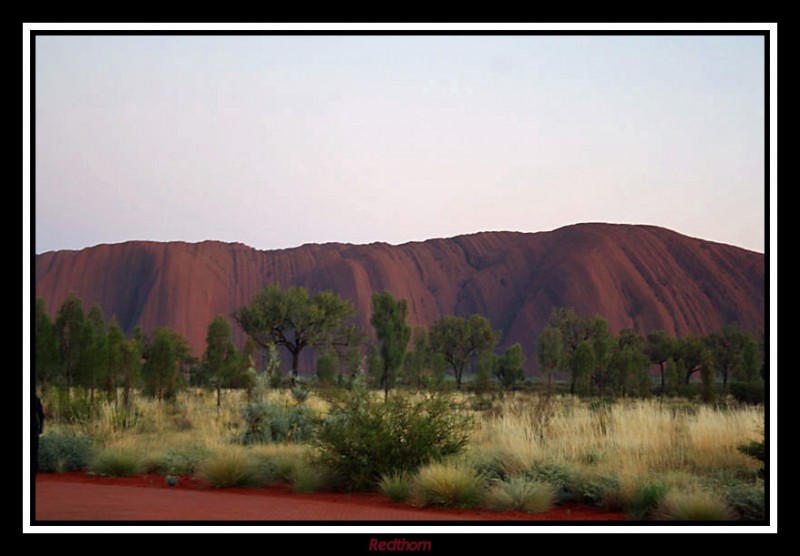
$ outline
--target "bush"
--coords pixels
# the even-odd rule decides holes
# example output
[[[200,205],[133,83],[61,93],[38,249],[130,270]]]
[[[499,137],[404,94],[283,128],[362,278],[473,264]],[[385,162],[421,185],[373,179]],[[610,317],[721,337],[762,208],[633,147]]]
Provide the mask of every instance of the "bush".
[[[554,505],[556,494],[556,487],[546,483],[533,481],[524,477],[519,476],[503,481],[495,482],[487,493],[484,502],[487,508],[497,511],[521,511],[529,513],[542,513],[547,511]]]
[[[123,477],[134,476],[144,471],[144,464],[142,458],[134,451],[127,449],[113,447],[101,450],[92,461],[90,469],[96,473],[104,476]]]
[[[90,438],[70,433],[51,432],[41,436],[39,443],[39,471],[44,472],[50,472],[59,473],[82,470],[88,466],[92,453],[92,447]]]
[[[725,494],[726,499],[730,507],[739,519],[745,521],[762,521],[766,519],[765,502],[765,487],[762,481],[751,484],[739,484],[728,488]]]
[[[419,469],[414,481],[413,490],[415,499],[421,506],[473,507],[478,505],[483,497],[483,482],[479,476],[472,468],[451,463],[444,463],[439,462],[429,464]]]
[[[412,481],[406,472],[395,472],[382,476],[378,484],[379,490],[393,502],[404,503],[411,497],[413,488]]]
[[[547,465],[541,464],[536,464],[525,476],[532,481],[546,483],[555,487],[555,499],[557,503],[567,503],[574,502],[577,497],[577,490],[573,484],[573,478],[569,469],[565,465],[551,464]]]
[[[684,521],[726,521],[735,519],[735,515],[724,500],[716,496],[702,491],[694,492],[681,492],[671,491],[665,495],[654,514],[657,519]]]
[[[198,469],[197,476],[218,488],[259,486],[264,480],[254,460],[242,449],[229,449],[213,455],[202,462]]]
[[[243,411],[244,431],[237,441],[244,445],[289,442],[305,442],[311,439],[314,434],[315,423],[313,411],[304,405],[286,407],[266,401],[257,401],[246,406]]]
[[[382,476],[401,471],[412,472],[422,465],[462,451],[469,438],[472,419],[446,398],[438,395],[422,398],[412,398],[396,394],[385,402],[374,399],[361,388],[355,388],[351,391],[342,393],[332,400],[328,416],[318,432],[316,443],[320,452],[320,461],[335,473],[349,490],[373,490]]]
[[[165,451],[151,467],[151,471],[162,474],[169,475],[185,476],[192,475],[196,472],[200,464],[208,455],[208,451],[203,448],[191,448],[184,451],[175,451],[171,450]]]
[[[761,380],[750,383],[735,382],[730,385],[730,394],[738,401],[749,404],[763,404],[765,400],[765,383]]]
[[[764,465],[765,461],[766,453],[765,439],[763,437],[761,441],[752,441],[747,444],[738,446],[738,450],[748,456],[761,462],[762,466],[758,472],[759,477],[764,478],[766,475],[766,469]]]
[[[634,493],[627,509],[628,516],[634,520],[643,520],[649,518],[658,507],[662,500],[669,491],[669,487],[662,483],[658,482],[648,482],[638,487]]]

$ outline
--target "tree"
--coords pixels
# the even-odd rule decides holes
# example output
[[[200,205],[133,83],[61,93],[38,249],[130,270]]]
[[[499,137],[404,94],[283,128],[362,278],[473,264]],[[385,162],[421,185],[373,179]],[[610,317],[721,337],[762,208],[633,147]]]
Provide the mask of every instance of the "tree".
[[[676,355],[677,345],[675,339],[671,337],[663,330],[651,331],[647,336],[647,340],[646,353],[651,363],[658,364],[660,369],[661,386],[663,391],[666,385],[665,374],[667,361],[674,358]]]
[[[113,316],[108,325],[106,333],[107,345],[107,371],[104,376],[104,387],[109,398],[113,397],[116,408],[117,400],[117,384],[122,376],[123,346],[126,340],[124,333],[116,320]]]
[[[571,394],[581,393],[585,392],[587,383],[591,375],[592,370],[594,366],[594,353],[591,343],[587,341],[582,341],[576,347],[570,361],[570,368],[572,373],[570,389]]]
[[[493,369],[495,375],[503,388],[510,390],[516,386],[516,383],[524,380],[524,375],[523,366],[525,362],[525,356],[521,344],[516,343],[511,346],[500,356],[495,358]]]
[[[142,354],[143,346],[137,338],[131,338],[123,342],[120,349],[119,376],[122,384],[123,392],[123,406],[130,409],[132,401],[131,397],[134,389],[138,383],[141,376],[142,368]]]
[[[562,334],[557,327],[547,326],[541,332],[537,340],[537,358],[541,369],[546,378],[548,394],[551,391],[553,374],[561,365],[563,354]]]
[[[99,383],[105,382],[108,371],[108,351],[105,320],[100,306],[94,305],[84,320],[83,329],[83,347],[80,358],[79,371],[83,385],[88,386],[90,390],[90,402],[94,403],[94,393]]]
[[[703,338],[694,334],[690,334],[678,340],[676,353],[682,361],[686,372],[685,379],[685,384],[689,384],[692,375],[702,369],[704,363],[710,361],[708,346]]]
[[[81,300],[71,293],[65,300],[58,311],[55,323],[55,328],[63,376],[65,380],[68,393],[77,375],[83,349],[83,326],[84,316]]]
[[[721,373],[723,381],[723,387],[727,387],[730,378],[747,374],[744,370],[746,363],[745,356],[751,358],[747,364],[752,364],[752,352],[745,353],[752,349],[752,343],[757,344],[751,336],[739,328],[734,322],[723,327],[721,331],[709,336],[708,341],[716,370]]]
[[[463,374],[468,365],[472,364],[482,355],[493,350],[497,342],[497,335],[492,329],[488,319],[480,315],[475,314],[467,319],[455,316],[446,316],[431,327],[430,338],[432,348],[435,352],[440,353],[455,375],[457,388],[461,388]]]
[[[617,339],[612,358],[612,365],[615,371],[616,385],[621,395],[625,396],[629,393],[646,393],[649,385],[649,379],[646,372],[650,360],[644,353],[644,343],[642,337],[633,329],[622,329]]]
[[[346,320],[352,316],[354,311],[352,304],[329,292],[321,292],[311,297],[306,289],[301,287],[291,287],[284,290],[276,283],[259,291],[249,305],[235,311],[233,317],[240,327],[262,347],[267,348],[272,344],[285,348],[291,356],[291,371],[292,387],[297,382],[299,357],[303,350],[310,346],[316,348],[325,348],[341,346],[352,341],[351,334],[353,329],[346,326]]]
[[[142,370],[146,393],[160,400],[173,400],[180,385],[180,373],[182,365],[187,359],[189,355],[188,344],[179,334],[167,328],[159,328],[154,331],[150,349]]]
[[[45,308],[45,300],[37,297],[35,308],[35,330],[34,334],[35,340],[35,382],[41,384],[42,390],[46,390],[48,384],[56,378],[58,370],[59,358],[55,328]]]
[[[224,316],[218,314],[209,325],[206,340],[206,349],[203,356],[203,364],[204,374],[211,378],[217,394],[217,410],[221,408],[221,393],[223,386],[227,386],[237,369],[237,354],[232,338],[230,325]]]
[[[394,379],[398,369],[402,366],[406,353],[406,349],[411,336],[411,329],[406,322],[408,309],[406,300],[395,301],[390,292],[375,293],[372,298],[373,313],[369,323],[375,328],[383,367],[381,378],[381,383],[384,388],[385,399],[388,399],[389,390],[393,385]]]
[[[600,398],[604,395],[606,384],[609,380],[609,371],[608,367],[611,359],[614,342],[614,337],[610,334],[607,321],[603,317],[595,316],[586,320],[586,334],[587,340],[591,343],[593,355],[593,370],[591,378],[591,385],[598,385]]]

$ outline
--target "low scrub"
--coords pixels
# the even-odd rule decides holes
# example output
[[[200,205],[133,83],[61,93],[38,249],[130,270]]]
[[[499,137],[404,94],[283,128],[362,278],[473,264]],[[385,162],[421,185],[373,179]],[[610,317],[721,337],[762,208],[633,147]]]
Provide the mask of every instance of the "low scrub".
[[[627,513],[631,519],[639,521],[651,518],[663,499],[670,490],[668,486],[660,482],[646,482],[638,487],[633,494],[627,508]]]
[[[103,476],[120,477],[125,477],[134,476],[143,472],[145,468],[144,461],[139,453],[131,449],[119,447],[108,447],[98,452],[91,462],[90,469],[95,473]]]
[[[411,497],[413,489],[413,483],[411,478],[406,472],[395,472],[382,476],[378,484],[379,491],[389,498],[392,502],[404,503],[408,501]]]
[[[440,462],[427,465],[419,469],[414,481],[413,491],[416,502],[422,506],[473,507],[477,506],[483,498],[484,490],[483,481],[473,468],[452,463],[445,463]]]
[[[82,470],[88,467],[92,454],[92,444],[88,437],[71,433],[58,432],[54,431],[41,436],[39,440],[39,470],[43,472],[60,473]]]
[[[735,515],[724,499],[703,491],[685,492],[671,491],[665,495],[654,514],[657,519],[679,521],[727,521],[736,519]]]
[[[533,481],[524,477],[519,476],[503,481],[496,481],[489,489],[484,500],[484,505],[489,509],[497,511],[520,511],[530,513],[543,513],[552,508],[556,498],[556,488],[552,485],[545,483]]]
[[[315,425],[314,412],[304,405],[300,404],[288,407],[267,401],[257,401],[246,405],[242,413],[244,421],[244,431],[237,438],[238,442],[245,445],[290,442],[306,442],[313,437]]]
[[[243,449],[227,449],[209,457],[198,467],[197,477],[219,488],[242,487],[251,487],[258,486],[263,483],[263,476],[253,458]]]

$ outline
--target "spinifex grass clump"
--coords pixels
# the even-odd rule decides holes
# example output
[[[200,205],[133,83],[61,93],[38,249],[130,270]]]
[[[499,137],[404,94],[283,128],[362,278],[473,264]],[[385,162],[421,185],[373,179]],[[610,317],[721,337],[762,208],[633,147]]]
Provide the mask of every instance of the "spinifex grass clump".
[[[472,467],[452,463],[436,462],[424,466],[419,469],[415,478],[413,487],[414,497],[418,504],[422,506],[473,507],[479,504],[484,494],[484,482]]]
[[[723,498],[704,491],[678,492],[673,491],[666,494],[654,512],[654,517],[658,519],[680,521],[726,521],[735,520],[736,516]]]
[[[127,477],[136,475],[142,472],[145,468],[144,461],[140,455],[134,450],[128,448],[112,446],[103,449],[98,452],[91,462],[90,469],[97,474],[105,476],[122,477]]]
[[[316,441],[319,452],[319,461],[332,471],[341,481],[344,487],[351,490],[373,490],[382,476],[399,471],[412,472],[422,465],[460,452],[469,440],[472,424],[471,418],[449,399],[440,395],[411,397],[395,393],[386,401],[371,396],[361,389],[355,388],[333,400],[327,418],[319,430]]]
[[[503,481],[496,481],[490,487],[484,499],[484,504],[487,508],[497,511],[521,511],[529,513],[540,513],[548,511],[554,505],[556,494],[556,488],[550,484],[534,481],[522,476],[516,476]]]
[[[401,503],[408,501],[412,494],[413,486],[413,482],[411,477],[406,473],[401,471],[395,472],[382,476],[378,484],[379,491],[388,497],[391,501]]]
[[[250,487],[257,486],[263,483],[263,477],[255,460],[245,449],[231,445],[228,449],[218,451],[202,462],[198,469],[197,475],[201,479],[206,481],[216,487],[222,488],[231,487]]]

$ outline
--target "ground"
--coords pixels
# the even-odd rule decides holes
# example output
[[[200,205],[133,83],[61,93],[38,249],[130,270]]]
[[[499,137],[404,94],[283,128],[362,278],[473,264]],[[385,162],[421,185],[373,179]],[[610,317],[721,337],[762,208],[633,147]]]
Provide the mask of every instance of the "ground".
[[[287,487],[217,489],[190,478],[180,477],[176,486],[168,486],[164,477],[159,475],[145,475],[128,478],[101,478],[82,473],[39,474],[35,487],[35,524],[74,522],[110,523],[117,522],[190,522],[194,521],[285,522],[320,524],[327,522],[468,522],[483,521],[495,524],[502,522],[585,522],[620,521],[626,518],[623,514],[606,512],[578,506],[560,506],[545,514],[529,514],[517,512],[502,513],[471,509],[452,509],[416,508],[410,505],[393,503],[380,494],[358,493],[350,494],[332,493],[296,494]]]

